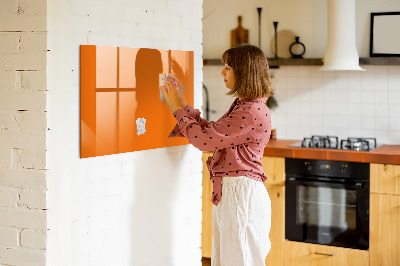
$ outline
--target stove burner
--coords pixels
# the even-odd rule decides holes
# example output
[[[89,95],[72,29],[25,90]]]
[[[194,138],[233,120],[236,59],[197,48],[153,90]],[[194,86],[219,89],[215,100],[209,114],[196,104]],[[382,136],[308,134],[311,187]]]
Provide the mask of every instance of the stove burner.
[[[345,139],[341,140],[341,149],[348,150],[364,151],[368,151],[372,149],[375,149],[377,146],[376,138],[347,138],[349,139]]]
[[[301,147],[316,148],[325,148],[338,149],[338,137],[334,136],[320,136],[314,135],[310,138],[304,138],[302,142]]]
[[[310,138],[304,138],[302,142],[296,143],[289,146],[295,147],[314,148],[337,149],[347,150],[364,151],[370,151],[378,147],[376,140],[376,138],[372,138],[350,137],[346,139],[342,139],[340,142],[340,147],[339,144],[338,137],[334,136],[322,136],[314,135]]]

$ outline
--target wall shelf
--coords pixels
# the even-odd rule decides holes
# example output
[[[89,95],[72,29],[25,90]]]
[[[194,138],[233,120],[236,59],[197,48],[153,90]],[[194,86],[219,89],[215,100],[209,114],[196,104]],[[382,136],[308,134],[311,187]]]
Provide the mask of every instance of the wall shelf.
[[[282,65],[322,65],[322,59],[320,58],[277,58],[279,59],[272,58],[268,58],[268,63],[271,68],[278,67]],[[204,66],[209,65],[222,65],[222,63],[220,59],[204,59],[203,62]]]
[[[366,58],[360,58],[360,61],[359,61],[361,65],[400,65],[400,57],[368,57]]]
[[[279,58],[277,59],[273,58],[269,58],[268,61],[271,68],[276,68],[280,66],[307,65],[323,65],[322,58]],[[368,57],[359,59],[360,65],[400,65],[400,57]],[[209,65],[209,66],[214,65],[222,65],[221,59],[204,59],[203,62],[204,66]]]

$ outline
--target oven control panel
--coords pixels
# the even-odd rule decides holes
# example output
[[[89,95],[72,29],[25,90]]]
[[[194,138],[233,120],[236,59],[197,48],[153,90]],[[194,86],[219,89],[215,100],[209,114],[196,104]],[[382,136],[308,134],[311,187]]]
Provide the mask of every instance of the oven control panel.
[[[285,166],[286,170],[286,174],[304,176],[322,176],[338,178],[348,178],[365,179],[369,179],[369,164],[367,163],[348,162],[338,161],[316,160],[298,159],[286,158],[286,162]]]

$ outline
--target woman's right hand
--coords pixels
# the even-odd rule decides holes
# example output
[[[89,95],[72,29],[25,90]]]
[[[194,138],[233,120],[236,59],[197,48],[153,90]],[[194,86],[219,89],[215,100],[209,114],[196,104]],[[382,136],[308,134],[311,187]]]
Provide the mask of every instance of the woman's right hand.
[[[185,98],[185,90],[184,86],[180,80],[174,76],[172,75],[168,75],[168,77],[172,83],[176,87],[178,92],[179,102],[182,107],[185,107],[187,104],[187,102]]]

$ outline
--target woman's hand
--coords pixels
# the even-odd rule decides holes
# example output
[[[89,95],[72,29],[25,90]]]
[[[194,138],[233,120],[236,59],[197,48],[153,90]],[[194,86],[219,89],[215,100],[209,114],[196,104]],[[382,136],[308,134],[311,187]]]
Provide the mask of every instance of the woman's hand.
[[[177,89],[178,93],[179,100],[180,104],[183,108],[187,105],[187,102],[185,98],[185,90],[184,86],[180,80],[174,76],[172,75],[168,75],[167,80],[171,81],[173,86],[174,85],[175,85]]]
[[[179,85],[181,84],[179,80],[175,78],[173,80],[172,78],[166,80],[165,85],[160,89],[163,91],[166,102],[172,113],[179,109],[183,109],[186,105],[186,101],[182,102],[182,93],[180,92],[181,88]],[[182,90],[184,90],[183,85],[182,86]],[[183,93],[183,100],[184,98],[184,91]]]

